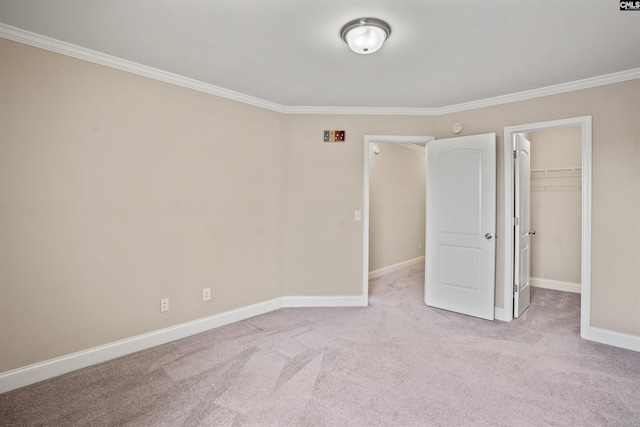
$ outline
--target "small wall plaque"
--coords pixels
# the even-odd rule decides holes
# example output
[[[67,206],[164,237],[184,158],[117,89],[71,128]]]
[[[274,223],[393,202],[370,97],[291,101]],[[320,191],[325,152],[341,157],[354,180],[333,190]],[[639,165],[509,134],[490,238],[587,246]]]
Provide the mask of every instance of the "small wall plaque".
[[[332,143],[335,142],[341,142],[339,143],[345,142],[345,131],[343,130],[325,130],[324,133],[324,142]]]

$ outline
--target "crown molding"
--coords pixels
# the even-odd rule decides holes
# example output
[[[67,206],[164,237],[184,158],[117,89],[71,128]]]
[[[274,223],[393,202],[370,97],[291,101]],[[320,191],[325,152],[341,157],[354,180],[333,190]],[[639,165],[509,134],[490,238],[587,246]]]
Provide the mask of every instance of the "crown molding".
[[[569,92],[632,80],[636,79],[640,79],[640,68],[633,69],[609,74],[541,88],[500,96],[443,107],[437,108],[437,116],[453,113],[505,104]]]
[[[431,108],[369,107],[296,106],[286,106],[189,78],[95,51],[45,36],[0,23],[0,37],[112,68],[228,99],[261,108],[284,114],[295,115],[374,115],[435,116],[494,106],[601,86],[640,78],[640,68],[605,75],[541,88],[448,106]]]
[[[391,107],[342,107],[320,106],[284,106],[284,114],[299,115],[303,115],[307,114],[312,115],[383,115],[428,116],[433,116],[438,115],[438,108],[413,108]]]
[[[47,50],[101,65],[176,85],[269,110],[284,113],[284,107],[278,104],[237,92],[172,73],[109,55],[21,29],[0,23],[0,37]]]

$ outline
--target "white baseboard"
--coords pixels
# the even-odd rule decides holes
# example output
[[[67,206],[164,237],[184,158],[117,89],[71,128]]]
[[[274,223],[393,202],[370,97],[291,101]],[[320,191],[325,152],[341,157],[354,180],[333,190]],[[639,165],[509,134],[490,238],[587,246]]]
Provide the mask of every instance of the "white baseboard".
[[[200,319],[118,341],[34,364],[0,374],[0,393],[2,393],[86,367],[183,338],[235,322],[276,310],[283,307],[283,298],[278,298],[254,304]]]
[[[283,297],[283,306],[287,307],[363,307],[368,305],[368,300],[365,296],[357,295],[355,296],[287,296]]]
[[[0,374],[0,394],[9,391],[73,371],[193,335],[235,322],[263,314],[285,307],[363,307],[368,305],[366,296],[326,296],[322,297],[300,296],[277,298],[193,321],[74,353],[20,368]],[[589,331],[589,336],[583,336],[584,339],[640,352],[640,337],[592,327]],[[496,320],[506,320],[504,309],[494,308],[494,316]]]
[[[591,327],[588,332],[588,336],[583,335],[582,338],[596,342],[622,348],[635,351],[640,352],[640,336],[631,335],[595,327]]]
[[[505,310],[501,308],[494,307],[494,318],[495,320],[506,321],[511,321],[510,317],[508,320],[505,316]]]
[[[254,304],[178,325],[144,334],[30,365],[0,374],[0,394],[9,391],[73,371],[153,347],[200,333],[235,322],[263,314],[285,307],[332,307],[367,306],[367,298],[362,296],[328,296],[324,297],[298,296],[296,297],[282,297]]]
[[[385,275],[404,268],[415,264],[424,263],[425,256],[421,256],[410,260],[405,261],[389,266],[385,267],[369,272],[368,276],[369,280],[372,280]]]
[[[530,285],[534,287],[555,290],[567,292],[577,293],[581,293],[581,283],[575,283],[559,281],[547,279],[531,277],[530,280]]]

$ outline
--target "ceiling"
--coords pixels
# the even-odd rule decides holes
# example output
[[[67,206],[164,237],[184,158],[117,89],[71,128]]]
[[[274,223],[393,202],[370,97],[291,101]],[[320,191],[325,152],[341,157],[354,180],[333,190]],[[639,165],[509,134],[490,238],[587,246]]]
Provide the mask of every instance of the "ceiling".
[[[4,24],[284,106],[419,108],[439,108],[640,68],[640,13],[620,11],[616,0],[422,0],[359,1],[343,0],[196,0],[151,1],[129,0],[0,0],[0,22]],[[385,20],[392,26],[392,34],[380,51],[371,55],[358,55],[351,52],[339,35],[341,27],[351,19],[373,17]]]

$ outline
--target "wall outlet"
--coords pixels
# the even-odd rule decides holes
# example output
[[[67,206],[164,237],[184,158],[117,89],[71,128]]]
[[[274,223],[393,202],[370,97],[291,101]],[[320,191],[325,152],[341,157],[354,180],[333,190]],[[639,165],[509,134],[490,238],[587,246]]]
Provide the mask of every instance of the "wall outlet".
[[[160,300],[160,310],[161,312],[165,312],[169,310],[169,298],[165,298]]]
[[[202,293],[202,299],[203,301],[207,301],[211,300],[211,288],[203,288]]]
[[[418,245],[418,249],[422,249],[422,242],[419,242]]]

